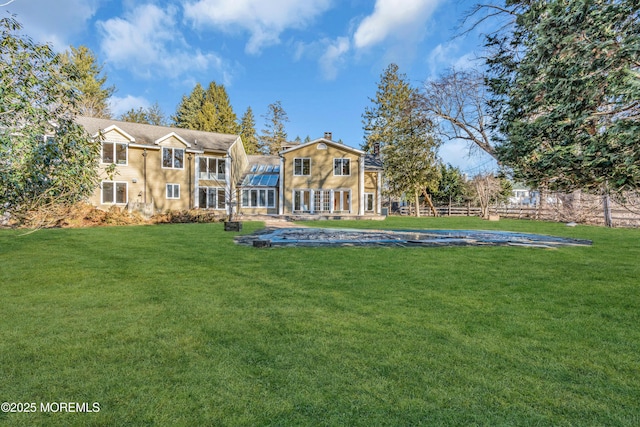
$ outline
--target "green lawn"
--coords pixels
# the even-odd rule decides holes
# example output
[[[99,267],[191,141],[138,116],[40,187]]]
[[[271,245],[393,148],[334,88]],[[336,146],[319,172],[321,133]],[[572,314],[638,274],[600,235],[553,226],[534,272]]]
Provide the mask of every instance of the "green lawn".
[[[534,232],[594,240],[593,247],[570,247],[552,250],[517,247],[393,248],[283,248],[257,249],[233,244],[234,233],[224,233],[222,224],[202,224],[42,230],[24,236],[21,231],[0,230],[0,402],[46,402],[99,402],[99,413],[0,413],[0,424],[32,426],[79,425],[495,425],[588,426],[640,425],[640,231],[509,220],[389,218],[383,222],[320,222],[313,226],[389,228],[476,228]],[[245,233],[262,227],[260,223],[245,223]]]

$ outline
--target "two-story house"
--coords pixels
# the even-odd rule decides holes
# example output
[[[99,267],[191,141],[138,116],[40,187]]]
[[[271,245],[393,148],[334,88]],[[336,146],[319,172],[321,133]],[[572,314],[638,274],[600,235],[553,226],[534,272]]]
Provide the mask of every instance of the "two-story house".
[[[113,205],[131,208],[145,208],[150,212],[199,208],[223,211],[228,213],[230,209],[241,214],[351,216],[377,215],[381,212],[381,196],[382,168],[378,158],[332,140],[329,132],[324,137],[304,144],[289,144],[276,156],[246,154],[240,136],[85,117],[76,119],[101,146],[100,171],[100,184],[89,201],[102,209]]]

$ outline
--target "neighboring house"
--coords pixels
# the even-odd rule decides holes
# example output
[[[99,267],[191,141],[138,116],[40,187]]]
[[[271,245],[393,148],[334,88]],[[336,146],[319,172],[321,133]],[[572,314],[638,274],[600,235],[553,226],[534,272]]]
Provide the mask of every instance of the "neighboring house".
[[[528,206],[535,206],[538,202],[539,195],[537,191],[530,190],[529,188],[520,183],[513,183],[512,194],[509,198],[509,204],[513,205]]]
[[[155,212],[199,208],[246,214],[290,215],[294,214],[317,215],[348,215],[359,216],[380,214],[382,170],[379,158],[331,140],[330,132],[323,138],[303,144],[289,144],[276,156],[246,155],[240,136],[85,117],[76,119],[102,145],[100,164],[100,185],[89,201],[101,208],[118,206]],[[110,167],[116,170],[111,176],[108,172]]]

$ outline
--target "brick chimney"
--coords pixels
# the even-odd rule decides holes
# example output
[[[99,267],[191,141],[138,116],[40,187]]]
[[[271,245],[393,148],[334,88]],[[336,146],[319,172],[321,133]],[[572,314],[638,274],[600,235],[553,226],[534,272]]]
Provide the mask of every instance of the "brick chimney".
[[[330,140],[332,140],[332,132],[324,132],[324,138]]]

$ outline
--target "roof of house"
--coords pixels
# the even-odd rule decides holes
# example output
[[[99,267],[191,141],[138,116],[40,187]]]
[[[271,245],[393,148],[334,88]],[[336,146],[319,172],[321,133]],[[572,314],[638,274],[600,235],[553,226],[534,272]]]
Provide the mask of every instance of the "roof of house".
[[[188,143],[193,150],[206,150],[226,152],[238,139],[239,135],[226,134],[193,130],[173,127],[159,126],[127,122],[122,121],[81,116],[77,116],[76,122],[84,127],[89,134],[94,135],[110,127],[115,126],[135,139],[135,143],[144,145],[155,146],[157,141],[173,133]]]
[[[320,138],[315,140],[297,145],[284,150],[280,151],[280,154],[288,153],[314,144],[323,143],[346,151],[350,151],[357,154],[364,154],[364,152],[360,150],[350,147],[342,143],[336,142],[329,139],[324,138]]]
[[[238,185],[245,187],[274,187],[278,185],[280,168],[280,157],[272,155],[247,155],[248,165],[246,169],[240,178]]]
[[[383,169],[383,165],[380,157],[381,156],[368,153],[366,154],[365,155],[365,170],[378,170],[382,171]]]

